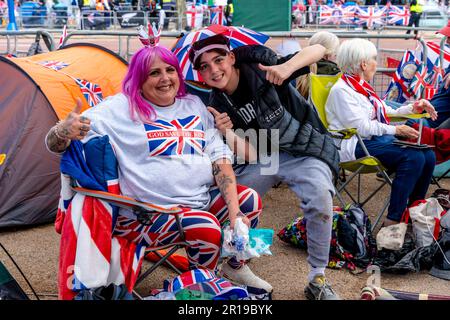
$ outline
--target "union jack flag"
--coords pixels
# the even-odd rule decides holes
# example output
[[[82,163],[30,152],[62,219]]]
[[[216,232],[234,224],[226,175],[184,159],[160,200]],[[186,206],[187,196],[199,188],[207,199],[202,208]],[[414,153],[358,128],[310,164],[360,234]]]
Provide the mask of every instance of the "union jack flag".
[[[47,68],[52,69],[56,71],[60,70],[68,66],[69,66],[69,64],[64,62],[59,61],[55,61],[51,60],[53,61],[42,61],[37,63]]]
[[[199,269],[194,269],[183,273],[172,280],[165,280],[163,286],[165,291],[172,292],[176,292],[182,289],[197,283],[208,281],[217,277],[212,271],[205,269],[197,268]]]
[[[210,24],[227,25],[224,13],[224,7],[222,6],[218,6],[216,7],[211,7],[209,8],[210,12]]]
[[[409,24],[410,14],[409,9],[405,7],[402,7],[391,5],[390,6],[388,14],[388,24],[390,24],[406,26]]]
[[[387,7],[385,6],[381,8],[377,8],[372,6],[366,7],[359,7],[355,15],[356,23],[360,25],[366,25],[370,29],[374,27],[374,25],[385,25],[385,19],[386,15]]]
[[[61,234],[58,279],[58,287],[59,299],[70,300],[74,298],[80,290],[87,288],[96,288],[113,283],[117,285],[124,283],[130,293],[136,281],[145,251],[145,247],[140,244],[130,242],[123,238],[113,236],[113,229],[119,212],[117,207],[98,199],[74,193],[71,187],[71,177],[77,177],[77,184],[83,187],[119,194],[118,176],[116,159],[112,150],[104,153],[105,166],[112,170],[105,170],[104,181],[97,181],[87,169],[84,150],[86,145],[79,141],[74,141],[65,152],[61,160],[61,190],[55,226],[56,231]],[[90,140],[89,144],[95,143],[96,138]]]
[[[176,119],[169,122],[162,120],[158,120],[144,125],[146,132],[149,146],[150,156],[166,156],[188,154],[193,155],[195,154],[202,155],[206,144],[206,140],[203,125],[199,116],[190,116],[183,119]]]
[[[426,66],[422,65],[419,65],[415,74],[410,84],[410,92],[414,95],[416,99],[422,98],[422,94],[427,84],[426,79],[427,74],[427,70]]]
[[[355,24],[355,14],[357,10],[357,6],[347,6],[343,7],[342,5],[338,5],[332,6],[323,5],[319,7],[319,24],[331,24],[335,25],[346,24],[350,25]]]
[[[61,48],[64,42],[64,41],[67,37],[67,25],[64,25],[63,29],[62,34],[59,40],[58,49]]]
[[[445,73],[444,69],[441,66],[440,58],[437,58],[431,68],[427,63],[428,70],[429,72],[428,71],[427,81],[433,88],[438,89],[443,80]]]
[[[81,90],[90,107],[92,107],[96,105],[102,101],[103,99],[102,91],[100,86],[96,84],[89,82],[85,80],[75,78],[76,83],[77,83]]]

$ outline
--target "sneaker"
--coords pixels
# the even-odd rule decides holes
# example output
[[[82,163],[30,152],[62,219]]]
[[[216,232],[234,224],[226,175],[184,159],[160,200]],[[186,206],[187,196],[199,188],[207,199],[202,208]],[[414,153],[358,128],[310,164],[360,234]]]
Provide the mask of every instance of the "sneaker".
[[[326,280],[324,275],[319,275],[314,277],[313,281],[309,282],[308,286],[305,288],[304,292],[307,299],[312,300],[341,300],[339,296],[334,292],[330,284]]]
[[[230,267],[228,263],[224,263],[220,272],[220,275],[224,277],[237,284],[245,285],[251,287],[262,289],[269,293],[273,291],[273,287],[269,283],[255,275],[247,265],[244,265],[238,269],[234,269]]]

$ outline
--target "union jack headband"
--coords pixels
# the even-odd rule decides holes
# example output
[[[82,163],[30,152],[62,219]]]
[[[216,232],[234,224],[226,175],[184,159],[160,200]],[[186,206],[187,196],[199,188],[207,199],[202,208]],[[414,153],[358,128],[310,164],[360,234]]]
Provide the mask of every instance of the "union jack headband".
[[[145,31],[143,26],[142,25],[138,27],[138,37],[142,44],[146,47],[154,47],[158,45],[159,45],[159,43],[161,32],[161,25],[157,30],[154,22],[152,26],[149,22],[148,24],[148,32]]]

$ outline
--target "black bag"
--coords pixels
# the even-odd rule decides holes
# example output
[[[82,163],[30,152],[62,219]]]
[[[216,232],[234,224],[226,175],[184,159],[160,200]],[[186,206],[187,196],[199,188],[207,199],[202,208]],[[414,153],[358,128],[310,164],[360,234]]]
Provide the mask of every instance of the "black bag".
[[[119,286],[112,284],[108,285],[110,286],[105,287],[101,287],[93,289],[82,289],[74,299],[75,300],[133,300],[132,294],[128,292],[127,287],[123,284]]]

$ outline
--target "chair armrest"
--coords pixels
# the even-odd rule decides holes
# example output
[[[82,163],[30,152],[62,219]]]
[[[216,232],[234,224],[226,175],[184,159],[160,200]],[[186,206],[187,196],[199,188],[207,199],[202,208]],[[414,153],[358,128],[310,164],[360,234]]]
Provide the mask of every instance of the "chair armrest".
[[[357,130],[356,128],[349,128],[349,129],[331,130],[329,130],[333,137],[341,139],[350,139],[352,136],[357,135],[358,135]]]
[[[390,120],[394,122],[399,122],[404,121],[410,119],[417,119],[430,118],[430,117],[429,113],[424,113],[420,114],[389,114],[387,115]]]
[[[154,212],[159,213],[171,214],[175,215],[183,212],[183,209],[179,207],[174,207],[166,208],[149,203],[139,201],[130,197],[115,194],[107,192],[89,189],[78,187],[72,187],[72,190],[83,195],[93,197],[102,200],[106,201],[119,207],[135,211],[144,211],[150,213]]]

